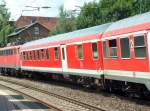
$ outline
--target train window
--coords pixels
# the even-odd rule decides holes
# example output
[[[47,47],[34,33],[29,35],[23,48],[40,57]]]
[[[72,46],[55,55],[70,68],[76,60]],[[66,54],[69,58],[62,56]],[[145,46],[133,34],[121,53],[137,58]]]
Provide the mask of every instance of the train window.
[[[30,52],[28,52],[28,60],[30,60]]]
[[[26,54],[26,60],[29,60],[29,56],[27,51]]]
[[[130,49],[129,38],[121,38],[120,41],[121,53],[121,57],[124,58],[130,58]]]
[[[78,57],[79,59],[83,59],[83,50],[82,45],[78,45],[77,47],[77,51]]]
[[[13,51],[14,50],[10,49],[10,55],[13,55]]]
[[[36,51],[34,50],[33,52],[34,56],[34,60],[36,60]]]
[[[117,56],[117,43],[116,39],[112,39],[114,40],[109,40],[109,44],[110,56],[112,58],[116,58]]]
[[[40,50],[37,50],[37,57],[39,61],[40,59]]]
[[[49,59],[50,54],[49,56],[49,51],[50,50],[46,49],[46,59]]]
[[[30,60],[34,59],[32,57],[32,52],[30,50]]]
[[[44,59],[44,49],[41,49],[42,59]]]
[[[135,36],[134,39],[134,47],[135,57],[140,58],[146,57],[146,47],[145,42],[144,35],[140,35],[142,36]]]
[[[23,52],[23,59],[26,60],[25,52]]]
[[[14,54],[16,54],[16,49],[14,49]]]
[[[7,50],[5,50],[5,55],[7,55]]]
[[[98,50],[97,43],[92,43],[92,54],[94,59],[98,59]]]
[[[56,46],[54,49],[54,53],[55,59],[58,59],[58,48]]]

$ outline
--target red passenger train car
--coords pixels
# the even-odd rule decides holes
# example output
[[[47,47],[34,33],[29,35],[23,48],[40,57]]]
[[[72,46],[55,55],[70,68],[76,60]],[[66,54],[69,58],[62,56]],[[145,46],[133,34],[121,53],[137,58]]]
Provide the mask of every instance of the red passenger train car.
[[[20,46],[7,46],[9,47],[0,48],[0,64],[1,72],[10,72],[18,70],[20,70]]]
[[[30,42],[25,44],[21,46],[21,54],[23,59],[22,60],[21,69],[24,70],[41,72],[58,73],[64,74],[64,76],[70,75],[77,75],[83,77],[83,76],[87,77],[91,77],[100,78],[100,75],[103,74],[102,45],[100,41],[100,39],[102,36],[102,34],[105,30],[110,24],[109,22],[108,24],[106,24],[89,28],[76,31],[64,34],[62,34],[42,39]]]
[[[111,85],[114,81],[111,80],[122,81],[124,81],[124,85],[128,86],[128,90],[129,88],[134,86],[135,89],[141,89],[138,91],[142,90],[143,86],[140,84],[144,84],[150,91],[150,30],[150,12],[147,12],[147,13],[139,15],[134,16],[129,18],[118,21],[111,24],[104,33],[102,38],[103,46],[103,57],[104,71],[105,79],[109,79],[110,81],[108,82],[112,82]],[[132,84],[130,83],[136,83],[136,85],[128,85],[128,84]]]
[[[0,66],[3,69],[20,67],[22,72],[40,72],[40,74],[34,73],[26,73],[33,75],[42,75],[50,77],[59,79],[63,79],[77,82],[82,83],[85,85],[102,87],[110,91],[115,90],[120,90],[126,92],[137,92],[150,97],[150,40],[150,12],[145,13],[131,17],[118,21],[97,26],[62,34],[52,36],[38,40],[28,42],[22,45],[21,46],[8,47],[0,49]],[[17,53],[7,52],[2,50],[12,49],[14,48],[17,49]],[[20,57],[19,54],[19,48],[20,47]]]

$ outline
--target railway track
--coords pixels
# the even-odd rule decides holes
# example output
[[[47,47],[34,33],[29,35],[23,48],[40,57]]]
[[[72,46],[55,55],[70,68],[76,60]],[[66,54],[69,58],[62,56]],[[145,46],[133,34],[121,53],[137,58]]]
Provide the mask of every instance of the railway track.
[[[34,87],[28,84],[22,83],[17,81],[11,80],[7,77],[4,77],[0,76],[0,85],[2,85],[13,90],[16,90],[23,94],[31,97],[50,107],[52,107],[56,109],[58,111],[106,111],[108,110],[104,109],[90,105],[86,103],[80,102],[71,98],[65,97],[64,96],[49,92],[49,91],[44,90],[37,87]]]

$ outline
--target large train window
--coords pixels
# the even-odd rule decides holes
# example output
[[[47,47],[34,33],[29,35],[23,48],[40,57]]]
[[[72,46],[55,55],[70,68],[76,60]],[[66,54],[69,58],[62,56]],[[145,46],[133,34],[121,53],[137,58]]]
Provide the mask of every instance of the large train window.
[[[78,45],[77,47],[77,51],[78,57],[79,59],[83,59],[83,50],[82,45]]]
[[[121,57],[124,58],[130,58],[130,49],[129,38],[120,38],[120,42],[121,52]]]
[[[54,53],[55,59],[58,59],[58,48],[56,46],[54,49]]]
[[[105,59],[107,56],[107,52],[106,41],[103,41],[103,55]]]
[[[46,49],[46,58],[48,61],[50,54],[49,56],[49,51],[50,50]]]
[[[98,59],[98,50],[97,43],[92,43],[92,55],[94,59]]]
[[[146,57],[146,46],[145,42],[144,35],[139,35],[141,36],[135,36],[134,39],[134,47],[135,57],[138,58],[142,58]]]
[[[44,61],[44,49],[41,49],[42,58]]]
[[[109,45],[110,57],[112,58],[116,58],[117,56],[117,40],[115,39],[111,39],[113,40],[109,40]]]

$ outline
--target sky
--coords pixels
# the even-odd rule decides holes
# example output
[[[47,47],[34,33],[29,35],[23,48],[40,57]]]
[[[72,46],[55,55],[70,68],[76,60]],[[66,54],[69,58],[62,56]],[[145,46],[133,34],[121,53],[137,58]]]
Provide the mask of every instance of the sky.
[[[11,14],[11,16],[10,20],[17,20],[21,15],[32,16],[42,16],[51,17],[55,17],[59,15],[59,7],[62,5],[64,5],[65,9],[70,10],[79,9],[75,6],[84,6],[82,5],[86,2],[87,3],[91,1],[95,1],[93,0],[3,0],[6,2],[6,6]],[[22,11],[25,10],[32,10],[35,8],[31,8],[25,6],[41,7],[44,6],[52,7],[48,9],[42,9],[42,8],[38,11],[39,10],[29,11]],[[1,0],[0,0],[1,3],[3,1]]]

